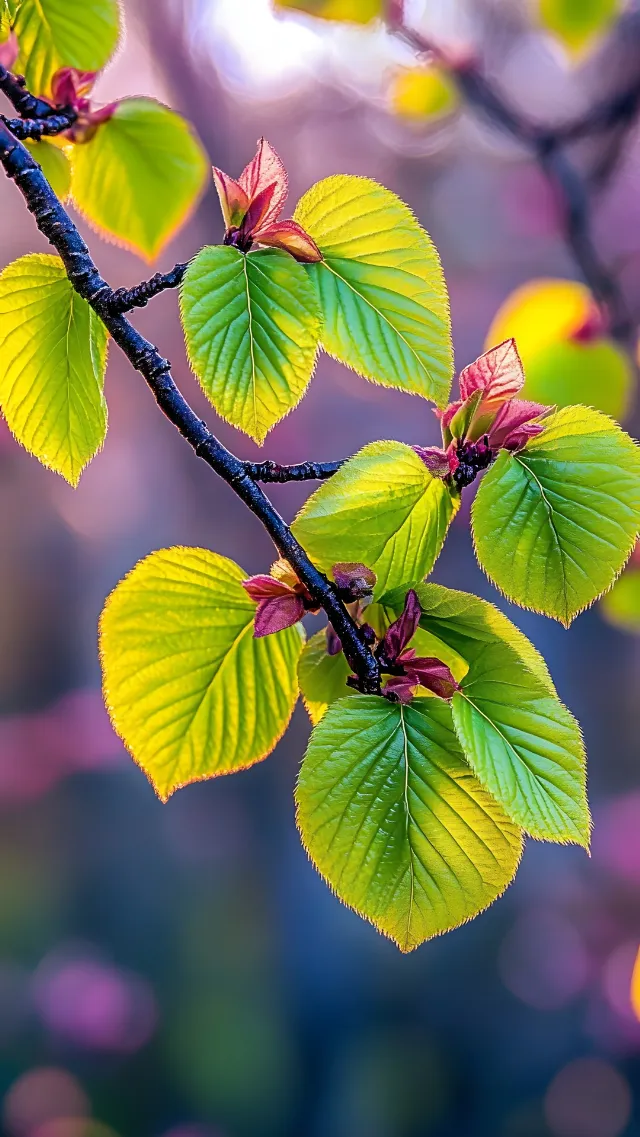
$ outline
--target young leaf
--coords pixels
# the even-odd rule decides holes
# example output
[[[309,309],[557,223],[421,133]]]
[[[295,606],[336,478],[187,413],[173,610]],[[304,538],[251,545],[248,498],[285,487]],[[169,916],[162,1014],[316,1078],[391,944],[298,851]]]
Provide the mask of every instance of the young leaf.
[[[456,679],[460,680],[485,646],[498,640],[508,645],[551,695],[556,696],[556,690],[543,657],[520,629],[492,604],[473,595],[432,583],[427,583],[414,587],[422,609],[419,629],[433,636],[432,648],[420,650],[420,654],[439,656],[452,667]],[[399,615],[403,608],[406,589],[398,589],[386,599],[394,615]],[[468,665],[461,674],[444,653],[444,647],[453,650]]]
[[[211,246],[204,248],[190,264],[181,289],[180,308],[190,363],[206,394],[222,417],[261,444],[269,430],[300,401],[309,383],[315,364],[321,320],[317,298],[303,267],[288,254],[277,250],[259,250],[246,255],[231,246]]]
[[[343,901],[397,943],[402,951],[410,951],[427,939],[459,925],[487,907],[507,887],[515,873],[521,853],[521,834],[470,771],[453,731],[450,706],[436,699],[418,699],[409,706],[394,705],[379,697],[358,697],[333,704],[313,732],[296,789],[297,818],[302,840],[315,866]]]
[[[275,0],[276,8],[289,9],[306,13],[319,18],[362,24],[366,24],[376,18],[382,18],[385,12],[386,0]]]
[[[268,756],[288,725],[298,694],[296,667],[304,639],[298,626],[259,640],[253,637],[253,623],[256,607],[240,584],[247,575],[231,561],[201,548],[172,548],[153,553],[141,562],[120,582],[105,604],[100,623],[105,700],[114,726],[163,801],[184,784],[247,768]]]
[[[517,651],[504,642],[485,642],[470,661],[470,668],[452,702],[454,725],[466,756],[482,784],[502,805],[510,818],[534,837],[562,843],[573,842],[589,847],[590,820],[586,796],[585,754],[579,728],[574,718],[558,699],[523,662]]]
[[[69,195],[71,178],[71,170],[68,158],[64,150],[60,147],[43,139],[40,143],[28,141],[25,144],[30,151],[34,159],[39,163],[46,178],[58,198],[64,202]]]
[[[347,687],[346,680],[352,671],[342,651],[333,656],[328,654],[326,631],[322,630],[311,637],[304,646],[299,662],[298,673],[301,694],[305,707],[314,726],[321,720],[330,705],[340,699],[356,694],[355,689]]]
[[[178,114],[152,99],[146,98],[130,98],[119,102],[111,118],[100,125],[91,141],[74,146],[71,154],[72,168],[72,195],[74,203],[91,224],[104,236],[152,261],[192,213],[208,178],[208,161],[202,146],[190,125]]]
[[[472,520],[475,545],[479,563],[496,586],[513,602],[554,617],[567,627],[577,615],[612,585],[632,550],[640,525],[640,449],[614,422],[598,412],[582,407],[567,408],[545,420],[545,431],[518,453],[502,452],[492,469],[485,475],[473,505]]]
[[[384,386],[398,388],[445,405],[449,396],[453,365],[448,294],[438,254],[428,235],[420,226],[408,207],[388,190],[367,178],[342,175],[325,179],[311,188],[298,204],[294,217],[316,242],[325,259],[306,268],[318,288],[324,319],[322,344],[326,351],[365,377]]]
[[[605,595],[601,603],[603,612],[607,621],[625,631],[640,633],[640,567],[630,566],[618,579],[609,593]]]
[[[598,36],[605,33],[613,23],[620,10],[620,0],[540,0],[540,16],[545,27],[562,39],[571,50],[579,51],[586,47]]]
[[[103,394],[108,339],[106,329],[87,303],[74,292],[61,261],[57,256],[31,254],[11,263],[0,275],[0,405],[11,431],[22,445],[46,466],[61,474],[73,485],[77,484],[82,470],[103,443],[107,426],[107,409]]]
[[[36,95],[51,96],[51,78],[62,67],[74,67],[81,71],[96,72],[104,67],[116,49],[120,32],[120,9],[118,0],[19,0],[14,23],[14,28],[21,51],[15,66],[16,72],[24,74],[27,87]]]
[[[308,499],[292,525],[293,531],[315,562],[326,572],[338,561],[364,562],[378,577],[374,595],[378,597],[400,585],[408,587],[420,581],[430,572],[443,544],[449,525],[459,506],[459,499],[440,478],[433,476],[412,448],[397,442],[376,442],[368,445],[346,463]]]

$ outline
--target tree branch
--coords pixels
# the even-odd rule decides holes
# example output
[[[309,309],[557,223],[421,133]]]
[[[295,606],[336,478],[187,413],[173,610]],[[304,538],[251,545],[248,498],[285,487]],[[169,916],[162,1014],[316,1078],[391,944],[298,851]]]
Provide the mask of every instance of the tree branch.
[[[24,77],[13,74],[0,64],[0,90],[9,100],[22,118],[38,119],[51,117],[60,113],[60,109],[53,106],[45,100],[34,96],[26,89]]]
[[[165,290],[178,287],[182,281],[188,267],[188,263],[178,263],[167,273],[156,273],[152,278],[137,285],[130,289],[121,288],[113,291],[109,300],[108,308],[110,315],[118,315],[127,313],[137,307],[144,307],[154,297]]]
[[[248,473],[243,462],[224,447],[192,409],[177,387],[171,375],[169,362],[121,315],[112,315],[109,308],[115,294],[100,274],[78,230],[50,187],[37,163],[28,151],[0,121],[0,162],[8,176],[15,181],[38,227],[59,253],[73,288],[88,302],[104,323],[111,336],[137,371],[143,375],[160,408],[200,457],[224,479],[262,523],[282,556],[290,563],[319,606],[323,608],[342,642],[346,658],[358,677],[362,692],[375,693],[380,689],[379,666],[356,624],[338,596],[336,588],[312,563],[268,498]]]
[[[75,111],[67,111],[44,118],[30,118],[8,119],[4,116],[0,116],[0,118],[15,137],[23,141],[28,139],[36,141],[40,141],[43,136],[52,136],[60,134],[73,125],[77,118]]]

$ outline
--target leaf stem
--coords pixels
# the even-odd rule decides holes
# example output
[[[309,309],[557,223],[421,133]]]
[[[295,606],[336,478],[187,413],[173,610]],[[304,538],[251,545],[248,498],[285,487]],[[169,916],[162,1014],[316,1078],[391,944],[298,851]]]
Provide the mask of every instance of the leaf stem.
[[[48,183],[40,167],[25,147],[12,134],[5,123],[0,121],[0,162],[9,178],[14,180],[39,228],[60,255],[72,286],[90,305],[103,321],[112,338],[128,358],[133,367],[142,374],[161,409],[199,456],[222,477],[260,520],[281,554],[292,566],[319,606],[323,608],[340,639],[347,659],[360,681],[363,693],[377,693],[381,687],[378,663],[353,619],[340,599],[335,586],[313,564],[269,499],[247,471],[244,463],[224,447],[192,409],[174,382],[168,361],[120,314],[112,314],[111,307],[115,293],[101,276],[81,235]]]

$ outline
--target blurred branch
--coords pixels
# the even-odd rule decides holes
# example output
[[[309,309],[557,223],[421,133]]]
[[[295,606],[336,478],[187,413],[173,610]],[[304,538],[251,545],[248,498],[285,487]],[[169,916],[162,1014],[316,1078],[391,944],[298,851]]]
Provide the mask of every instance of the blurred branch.
[[[324,609],[343,646],[346,658],[356,674],[363,693],[376,693],[380,688],[379,665],[363,635],[340,598],[336,587],[313,564],[269,499],[248,473],[244,463],[223,446],[192,409],[174,382],[168,361],[121,315],[112,315],[109,309],[115,293],[100,274],[81,235],[44,176],[40,167],[25,147],[13,136],[4,123],[0,121],[0,162],[9,178],[14,180],[39,228],[60,255],[73,288],[101,318],[112,338],[136,370],[141,373],[163,412],[199,456],[220,476],[259,519],[273,540],[280,554],[288,561],[319,607]]]
[[[636,61],[635,73],[626,79],[622,88],[601,99],[591,108],[572,122],[555,127],[542,126],[514,109],[494,84],[481,72],[476,58],[451,54],[433,41],[405,24],[403,17],[399,11],[397,17],[389,20],[389,30],[421,56],[427,56],[446,69],[456,83],[466,103],[493,125],[504,131],[531,153],[557,194],[563,211],[564,237],[584,280],[607,317],[607,326],[612,336],[631,351],[634,346],[636,322],[629,311],[623,291],[612,269],[601,259],[592,236],[591,191],[606,179],[618,160],[628,133],[635,123],[640,112],[640,67]],[[571,161],[564,148],[576,141],[614,131],[612,144],[595,169],[591,179],[586,178]]]

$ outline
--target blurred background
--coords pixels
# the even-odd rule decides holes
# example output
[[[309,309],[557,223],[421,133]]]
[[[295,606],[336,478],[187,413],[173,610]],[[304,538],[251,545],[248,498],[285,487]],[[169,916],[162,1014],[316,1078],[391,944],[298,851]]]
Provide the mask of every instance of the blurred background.
[[[267,571],[275,551],[259,525],[163,420],[143,382],[113,348],[106,382],[111,432],[75,491],[24,453],[3,427],[0,436],[0,937],[0,1119],[11,1137],[640,1137],[640,1025],[629,996],[640,935],[640,640],[596,606],[569,630],[505,604],[474,564],[465,504],[436,568],[435,579],[498,602],[546,655],[562,698],[578,716],[587,739],[594,852],[528,842],[516,881],[501,900],[473,922],[404,956],[334,898],[309,864],[294,827],[292,789],[310,727],[301,707],[276,753],[252,771],[185,788],[163,806],[112,732],[101,703],[96,624],[105,597],[130,566],[153,549],[181,543],[213,548],[254,573]],[[575,146],[570,156],[590,196],[594,246],[622,296],[627,318],[614,332],[594,319],[589,294],[565,284],[581,277],[566,237],[565,203],[526,149],[458,98],[445,75],[426,66],[379,25],[347,26],[273,8],[269,0],[124,0],[127,40],[97,88],[98,99],[150,93],[191,119],[216,165],[237,176],[264,133],[287,163],[293,203],[315,181],[337,171],[374,177],[408,201],[440,250],[450,290],[458,370],[518,324],[531,377],[551,402],[584,400],[616,414],[637,437],[640,421],[633,343],[640,312],[640,138],[633,115]],[[609,4],[610,24],[593,36],[554,33],[535,0],[410,0],[410,22],[457,58],[475,58],[512,105],[532,119],[552,125],[572,119],[640,74],[640,17],[632,4]],[[214,417],[186,364],[175,293],[167,293],[133,319],[173,362],[176,381],[225,442],[245,459],[337,459],[380,437],[427,445],[437,441],[437,424],[426,403],[373,386],[324,356],[302,406],[274,430],[263,451]],[[0,183],[0,262],[46,247],[11,183]],[[223,236],[213,189],[157,265],[165,270]],[[112,286],[132,285],[149,273],[143,263],[82,227],[97,261]],[[273,487],[277,506],[291,519],[310,487]]]

